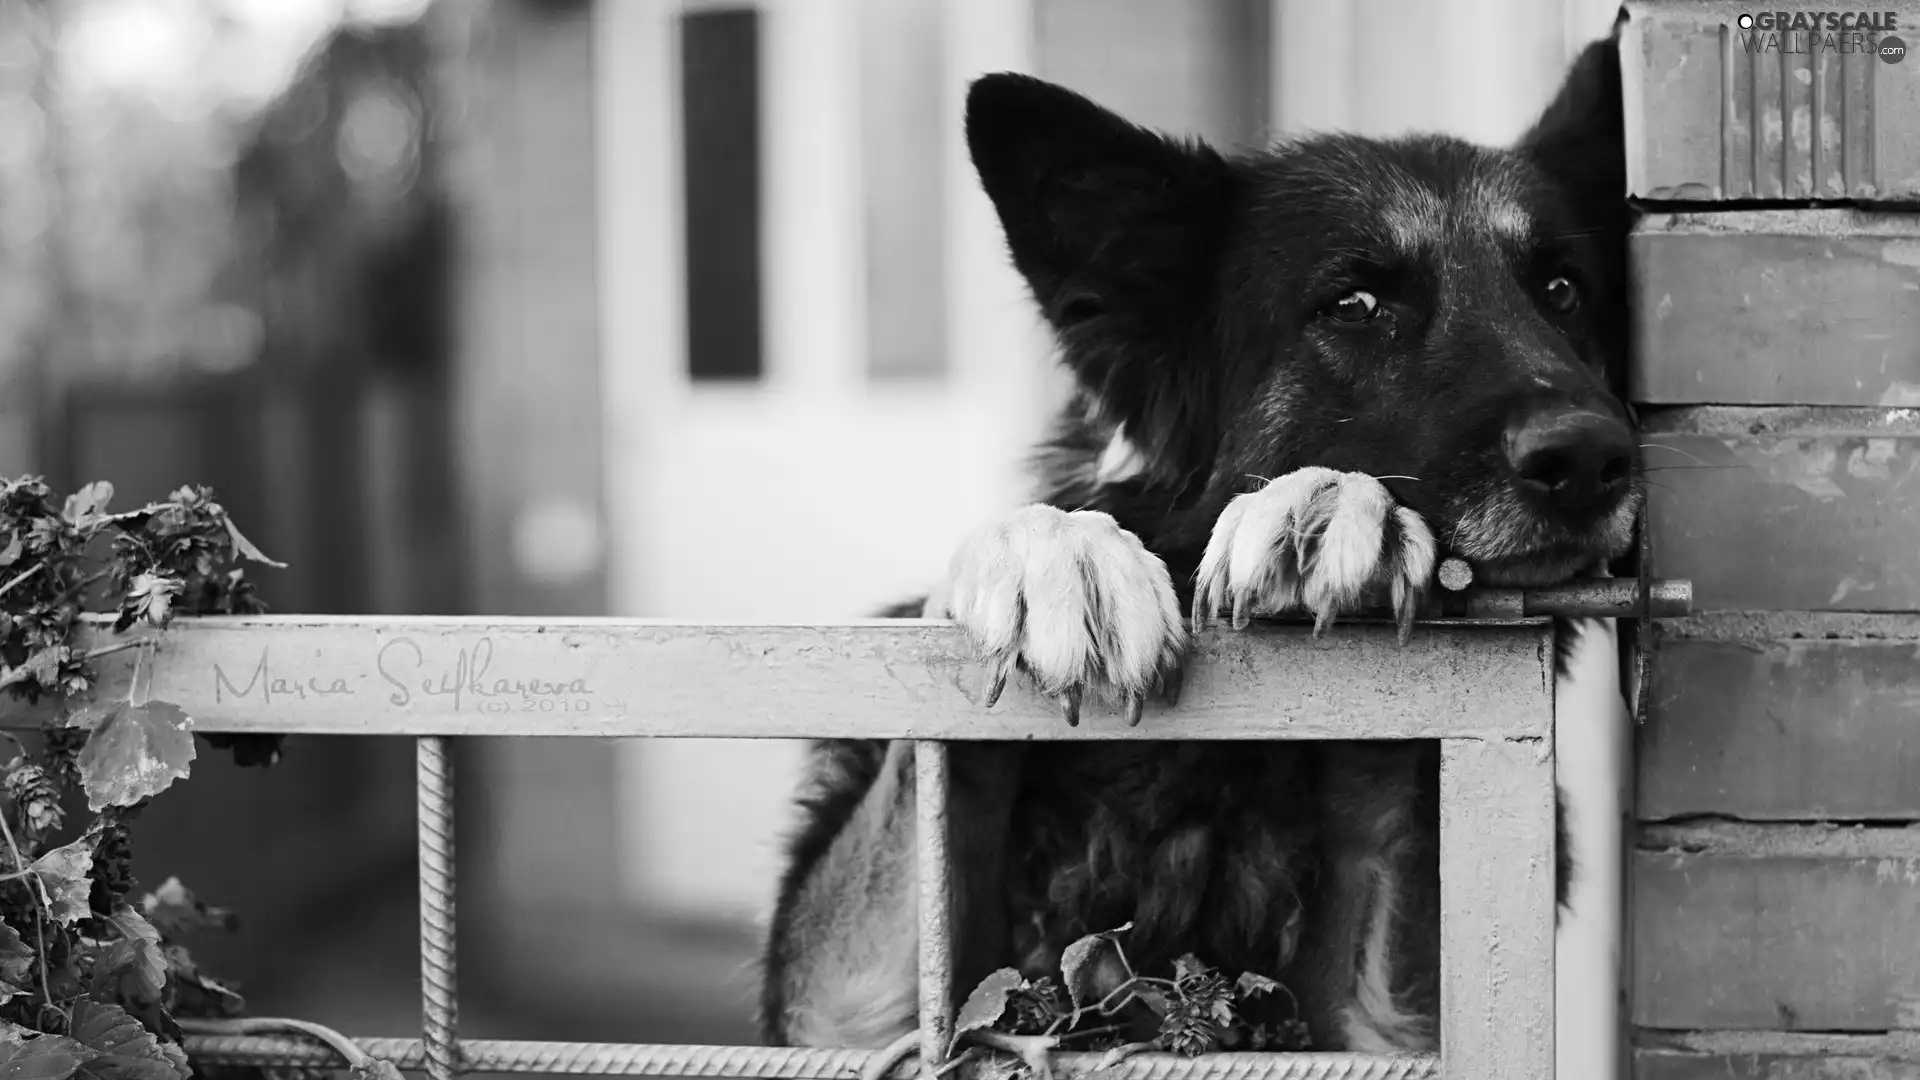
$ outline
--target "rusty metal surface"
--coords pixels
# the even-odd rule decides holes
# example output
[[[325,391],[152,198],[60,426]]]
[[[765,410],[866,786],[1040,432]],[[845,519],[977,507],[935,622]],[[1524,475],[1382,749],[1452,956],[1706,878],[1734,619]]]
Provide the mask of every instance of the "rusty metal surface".
[[[1553,616],[1576,618],[1629,618],[1642,614],[1642,595],[1646,596],[1652,618],[1665,619],[1687,615],[1692,609],[1692,583],[1685,580],[1654,580],[1643,590],[1640,583],[1632,579],[1602,579],[1528,590],[1485,589],[1456,595],[1441,595],[1442,610],[1451,617],[1485,619],[1520,619]]]

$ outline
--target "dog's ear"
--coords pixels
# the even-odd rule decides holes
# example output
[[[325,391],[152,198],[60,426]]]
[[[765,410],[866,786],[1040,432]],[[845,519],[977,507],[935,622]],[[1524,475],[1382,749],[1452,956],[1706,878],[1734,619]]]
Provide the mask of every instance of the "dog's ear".
[[[1609,37],[1592,42],[1579,54],[1550,104],[1529,131],[1521,137],[1517,148],[1593,212],[1616,215],[1623,225],[1626,217],[1626,190],[1625,147],[1620,56],[1620,38],[1627,14],[1623,8]]]
[[[1610,36],[1590,43],[1576,58],[1551,104],[1515,147],[1570,196],[1585,227],[1593,231],[1603,261],[1597,299],[1605,312],[1594,331],[1608,360],[1604,373],[1611,390],[1625,400],[1627,367],[1623,360],[1629,347],[1626,320],[1627,238],[1633,214],[1627,195],[1620,45],[1621,30],[1627,17],[1623,7]]]
[[[1189,413],[1199,407],[1211,378],[1190,358],[1197,327],[1210,306],[1234,190],[1234,173],[1219,154],[1202,144],[1161,137],[1066,89],[1022,74],[995,74],[977,79],[969,89],[964,126],[971,159],[1001,221],[1013,261],[1060,340],[1065,361],[1105,422],[1125,425],[1127,436],[1161,470],[1184,448],[1166,445],[1186,429],[1205,428]]]

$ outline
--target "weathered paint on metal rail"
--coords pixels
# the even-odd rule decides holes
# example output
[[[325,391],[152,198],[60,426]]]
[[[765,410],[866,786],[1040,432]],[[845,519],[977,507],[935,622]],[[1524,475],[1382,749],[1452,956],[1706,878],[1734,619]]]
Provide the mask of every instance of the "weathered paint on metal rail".
[[[1552,673],[1549,623],[1533,622],[1428,624],[1402,646],[1388,624],[1342,624],[1316,638],[1308,626],[1258,623],[1241,632],[1215,626],[1197,635],[1177,708],[1151,701],[1139,726],[1129,727],[1119,709],[1091,707],[1077,729],[1062,723],[1055,705],[1024,687],[1010,686],[994,709],[984,707],[989,675],[960,630],[946,621],[883,620],[821,625],[690,624],[629,620],[284,617],[180,619],[145,647],[94,622],[80,635],[83,649],[122,648],[96,659],[96,687],[74,705],[124,700],[138,665],[143,695],[180,705],[202,732],[281,732],[291,734],[979,739],[1161,739],[1540,738],[1549,734]],[[0,702],[0,726],[39,723],[45,712]]]

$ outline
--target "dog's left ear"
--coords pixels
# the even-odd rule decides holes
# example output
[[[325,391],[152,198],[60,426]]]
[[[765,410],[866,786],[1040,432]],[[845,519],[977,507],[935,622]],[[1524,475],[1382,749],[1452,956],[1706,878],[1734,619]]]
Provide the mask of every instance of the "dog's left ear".
[[[1552,102],[1515,147],[1575,197],[1586,212],[1605,216],[1607,224],[1625,225],[1627,215],[1624,123],[1621,91],[1620,36],[1627,17],[1623,8],[1609,37],[1592,42],[1578,55]]]

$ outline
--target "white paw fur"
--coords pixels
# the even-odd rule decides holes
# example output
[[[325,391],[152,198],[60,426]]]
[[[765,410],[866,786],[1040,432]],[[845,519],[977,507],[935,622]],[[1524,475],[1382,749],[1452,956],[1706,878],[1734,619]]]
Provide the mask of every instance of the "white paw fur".
[[[1104,511],[1066,511],[1035,503],[978,530],[962,544],[951,561],[945,587],[928,602],[927,614],[949,616],[967,632],[995,672],[987,703],[991,707],[1015,670],[1026,670],[1042,693],[1059,698],[1068,723],[1077,723],[1082,695],[1089,688],[1128,709],[1130,723],[1138,723],[1146,695],[1157,687],[1175,695],[1187,636],[1166,564]]]
[[[1391,603],[1404,639],[1436,569],[1436,543],[1429,527],[1416,512],[1396,505],[1382,482],[1366,474],[1310,466],[1281,476],[1257,491],[1238,496],[1229,503],[1214,526],[1197,575],[1192,616],[1195,628],[1230,605],[1235,629],[1244,628],[1250,617],[1304,610],[1314,615],[1316,633],[1377,595]]]

